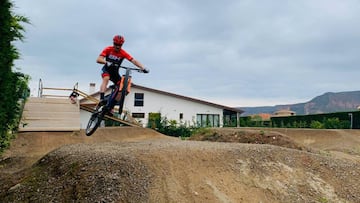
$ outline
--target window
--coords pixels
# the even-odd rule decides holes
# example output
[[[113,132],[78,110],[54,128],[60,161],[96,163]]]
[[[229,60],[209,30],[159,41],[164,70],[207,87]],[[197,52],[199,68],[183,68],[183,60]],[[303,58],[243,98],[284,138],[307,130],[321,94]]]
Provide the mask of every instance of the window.
[[[182,120],[183,118],[183,113],[180,113],[179,115],[179,119]]]
[[[135,118],[145,118],[145,114],[143,113],[132,113],[132,117]]]
[[[197,123],[199,127],[219,127],[219,115],[217,114],[197,114]]]
[[[144,106],[144,93],[135,93],[134,96],[135,96],[134,101],[134,106]]]

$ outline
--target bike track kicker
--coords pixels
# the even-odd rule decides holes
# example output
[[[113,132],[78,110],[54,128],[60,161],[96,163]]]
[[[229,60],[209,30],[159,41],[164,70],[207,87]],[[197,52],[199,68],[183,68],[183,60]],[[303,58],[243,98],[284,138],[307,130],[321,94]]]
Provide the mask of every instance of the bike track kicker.
[[[139,124],[133,123],[120,119],[119,118],[107,115],[105,115],[105,118],[110,119],[114,121],[116,121],[129,126],[136,127],[142,127]],[[95,110],[94,109],[89,107],[85,105],[80,105],[80,109],[87,111],[91,113],[93,113]]]
[[[71,132],[22,132],[18,134],[16,139],[12,140],[10,147],[3,155],[3,159],[7,157],[28,157],[35,161],[55,149],[64,145],[80,143],[92,144],[96,144],[108,142],[126,142],[141,141],[150,139],[178,139],[176,138],[168,137],[152,129],[139,127],[124,126],[122,127],[112,127],[100,128],[91,136],[86,136],[84,130]]]

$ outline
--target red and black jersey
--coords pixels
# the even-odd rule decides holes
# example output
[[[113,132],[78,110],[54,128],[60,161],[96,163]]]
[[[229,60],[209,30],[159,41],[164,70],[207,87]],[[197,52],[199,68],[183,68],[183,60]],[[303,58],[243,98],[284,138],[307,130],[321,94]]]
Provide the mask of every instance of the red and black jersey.
[[[125,58],[130,61],[134,58],[128,53],[124,50],[122,49],[121,48],[119,52],[116,52],[113,46],[108,46],[101,52],[100,56],[102,56],[106,58],[106,61],[115,62],[119,64],[121,64],[124,58]]]

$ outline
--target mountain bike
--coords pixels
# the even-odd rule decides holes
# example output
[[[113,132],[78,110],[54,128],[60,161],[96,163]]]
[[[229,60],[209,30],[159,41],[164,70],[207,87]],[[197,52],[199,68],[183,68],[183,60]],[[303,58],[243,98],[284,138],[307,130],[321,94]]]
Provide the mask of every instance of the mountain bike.
[[[106,115],[111,113],[113,106],[110,105],[114,103],[119,105],[119,114],[120,116],[123,110],[125,98],[128,93],[129,93],[131,85],[131,73],[132,71],[136,71],[142,73],[148,73],[148,71],[145,72],[138,68],[119,66],[120,70],[121,68],[126,70],[125,74],[123,75],[119,84],[110,86],[111,90],[111,93],[105,97],[105,99],[99,102],[96,107],[89,120],[86,129],[86,135],[89,136],[93,134],[97,129]],[[120,100],[118,101],[114,101],[119,93],[121,94]]]

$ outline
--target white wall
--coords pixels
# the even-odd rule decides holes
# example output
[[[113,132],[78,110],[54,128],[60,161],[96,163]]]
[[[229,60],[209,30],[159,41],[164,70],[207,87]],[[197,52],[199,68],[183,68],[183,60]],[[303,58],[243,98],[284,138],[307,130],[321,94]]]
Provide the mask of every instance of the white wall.
[[[222,128],[223,118],[223,109],[208,105],[168,95],[142,89],[136,87],[132,87],[131,92],[127,96],[125,100],[124,110],[130,111],[130,113],[145,113],[145,119],[139,119],[145,128],[147,126],[148,116],[149,113],[161,113],[161,117],[165,117],[169,120],[175,120],[178,122],[180,122],[180,113],[183,113],[183,118],[181,122],[186,123],[190,125],[196,125],[196,114],[215,114],[219,115],[220,120],[219,121]],[[144,106],[138,107],[134,107],[134,93],[144,93]],[[81,109],[80,113],[81,127],[83,130],[86,126],[91,114]]]
[[[148,119],[148,113],[161,113],[161,117],[165,117],[169,120],[175,120],[180,122],[180,113],[183,113],[183,117],[182,122],[185,122],[191,125],[196,125],[196,114],[218,114],[220,118],[220,125],[222,125],[223,109],[217,108],[209,105],[201,104],[196,102],[183,99],[150,91],[145,90],[133,87],[126,99],[125,104],[125,109],[130,111],[132,113],[145,113],[145,118],[141,119],[141,123],[146,124]],[[144,107],[134,107],[134,93],[144,93]]]
[[[90,118],[91,117],[91,113],[80,109],[80,127],[81,129],[85,129]]]

